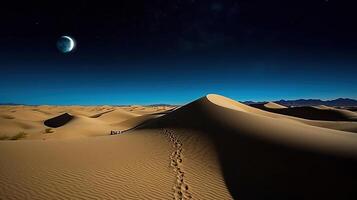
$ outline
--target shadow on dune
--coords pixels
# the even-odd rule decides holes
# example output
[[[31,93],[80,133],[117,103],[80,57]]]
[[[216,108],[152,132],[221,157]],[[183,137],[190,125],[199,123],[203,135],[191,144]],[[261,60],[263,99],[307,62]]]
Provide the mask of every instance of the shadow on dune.
[[[44,125],[45,125],[52,128],[57,128],[62,126],[66,124],[73,119],[73,116],[67,113],[65,113],[63,114],[50,119],[44,121]]]
[[[321,109],[313,107],[299,107],[281,108],[277,109],[265,107],[264,104],[251,104],[250,106],[263,110],[270,112],[286,115],[307,119],[314,120],[336,121],[357,121],[357,114],[354,113],[346,110],[332,109]]]
[[[202,137],[208,137],[215,143],[226,184],[231,194],[234,199],[247,200],[276,199],[274,200],[299,199],[357,199],[357,192],[356,188],[357,182],[357,160],[341,156],[314,152],[301,148],[295,148],[285,145],[274,143],[255,136],[249,133],[249,129],[244,128],[240,129],[226,122],[228,119],[236,115],[236,111],[212,105],[207,99],[203,98],[196,101],[159,118],[151,120],[144,124],[141,128],[181,128],[198,130],[202,133]],[[222,119],[216,115],[221,111],[229,118]],[[257,126],[253,121],[251,126]]]
[[[343,107],[339,109],[345,109],[350,111],[357,112],[357,107]]]
[[[270,143],[259,139],[237,135],[234,130],[225,129],[225,134],[221,136],[213,137],[217,147],[221,162],[226,183],[232,195],[236,199],[246,199],[250,200],[269,199],[285,200],[286,199],[357,199],[357,192],[354,187],[357,183],[357,164],[356,160],[329,155],[320,154]]]

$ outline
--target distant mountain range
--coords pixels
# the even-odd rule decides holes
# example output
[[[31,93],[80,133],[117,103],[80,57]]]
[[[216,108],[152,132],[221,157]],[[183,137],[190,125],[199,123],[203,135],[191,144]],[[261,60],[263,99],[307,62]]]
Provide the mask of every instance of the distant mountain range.
[[[291,106],[316,106],[321,105],[339,107],[357,107],[357,100],[346,98],[337,98],[339,99],[330,100],[310,99],[287,100],[281,100],[277,101],[273,101],[278,104],[290,107]],[[241,103],[248,104],[254,104],[267,103],[265,102],[245,101]],[[147,106],[177,106],[179,105],[163,104],[154,104],[150,105]],[[0,103],[0,105],[13,105],[11,106],[18,105],[28,105],[26,104],[6,103]]]
[[[21,104],[11,103],[0,103],[0,105],[12,105],[10,106],[19,105],[23,105],[25,104]]]
[[[275,103],[286,106],[316,106],[320,105],[340,107],[357,106],[357,100],[346,98],[340,98],[333,100],[328,100],[312,99],[308,99],[288,100],[284,100],[274,101]],[[247,101],[242,103],[248,104],[265,103],[263,102],[257,102]]]

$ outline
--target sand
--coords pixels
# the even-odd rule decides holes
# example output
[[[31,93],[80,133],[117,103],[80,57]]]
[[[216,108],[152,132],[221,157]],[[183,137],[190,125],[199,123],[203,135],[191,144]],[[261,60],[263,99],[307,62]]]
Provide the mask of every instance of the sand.
[[[271,102],[264,104],[252,104],[251,106],[267,111],[296,117],[307,119],[315,120],[336,121],[356,121],[357,123],[357,113],[354,112],[349,110],[330,107],[322,105],[318,106],[312,106],[294,107],[290,107],[290,108]]]
[[[316,119],[310,119],[264,110],[249,106],[219,95],[208,95],[179,108],[134,106],[123,107],[101,106],[86,107],[74,106],[0,106],[0,137],[6,135],[0,142],[0,199],[356,199],[357,165],[357,123],[349,112],[322,107],[313,109],[327,110],[326,115],[338,115],[332,120],[326,120],[326,116]],[[276,104],[271,103],[265,106],[270,109],[279,110],[290,109]],[[120,130],[125,132],[117,135],[110,135],[111,130]],[[25,132],[24,136],[16,138],[19,132]]]

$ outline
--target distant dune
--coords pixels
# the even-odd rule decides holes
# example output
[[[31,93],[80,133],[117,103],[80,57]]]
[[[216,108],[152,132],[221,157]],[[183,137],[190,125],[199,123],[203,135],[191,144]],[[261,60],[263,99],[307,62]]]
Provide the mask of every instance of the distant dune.
[[[357,181],[357,126],[353,112],[327,107],[309,107],[313,112],[307,111],[303,116],[300,111],[273,103],[249,106],[219,95],[208,95],[179,108],[165,106],[91,107],[69,106],[0,106],[0,149],[0,199],[244,199],[357,199],[356,185]],[[20,132],[25,132],[26,136],[16,141],[7,141]],[[110,135],[110,131],[125,131],[117,135]]]
[[[348,107],[349,106],[345,107],[341,107],[339,108],[344,109],[352,111],[357,112],[357,106],[353,107],[354,106]]]
[[[275,103],[289,107],[292,106],[296,106],[300,107],[303,106],[315,106],[324,105],[334,107],[357,107],[357,100],[353,99],[345,98],[337,98],[339,99],[330,100],[310,99],[287,100],[281,100],[273,102]],[[263,102],[258,102],[248,101],[243,103],[250,104],[260,104]]]
[[[271,112],[303,118],[308,119],[315,120],[338,121],[357,121],[357,113],[347,110],[339,109],[326,106],[322,105],[311,107],[306,106],[302,107],[290,107],[288,108],[284,106],[282,106],[276,103],[268,102],[270,103],[258,104],[251,104],[250,106],[254,107]]]
[[[267,102],[269,103],[264,104],[264,107],[272,109],[284,109],[288,107],[272,102]]]

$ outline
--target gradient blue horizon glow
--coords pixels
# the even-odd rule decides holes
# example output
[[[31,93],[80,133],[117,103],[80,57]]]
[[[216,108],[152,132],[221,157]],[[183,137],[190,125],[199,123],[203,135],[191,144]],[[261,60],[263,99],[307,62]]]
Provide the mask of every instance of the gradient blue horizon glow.
[[[215,62],[148,62],[122,63],[118,62],[99,64],[82,63],[77,65],[68,63],[34,62],[31,67],[23,63],[17,63],[17,65],[23,65],[20,71],[9,64],[3,71],[5,75],[0,81],[0,103],[16,103],[38,105],[125,105],[140,104],[144,105],[161,103],[170,104],[184,104],[211,93],[223,95],[239,101],[264,101],[297,99],[306,98],[326,99],[345,98],[357,98],[357,80],[355,76],[357,70],[353,68],[353,63],[334,61],[316,62],[236,61],[221,61]]]

